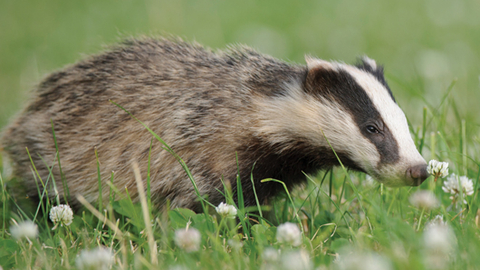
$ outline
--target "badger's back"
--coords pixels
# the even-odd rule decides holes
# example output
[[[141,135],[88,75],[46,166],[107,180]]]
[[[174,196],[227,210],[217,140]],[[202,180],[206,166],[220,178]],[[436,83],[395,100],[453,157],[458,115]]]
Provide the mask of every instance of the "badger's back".
[[[214,53],[200,46],[180,41],[145,39],[130,41],[110,51],[75,64],[49,76],[34,90],[33,99],[19,116],[5,131],[2,142],[5,151],[13,162],[14,175],[25,180],[28,195],[34,196],[38,194],[30,166],[27,148],[42,179],[48,179],[48,166],[55,164],[55,147],[52,134],[51,120],[54,126],[61,164],[71,195],[81,194],[93,202],[98,196],[96,160],[94,150],[98,153],[103,183],[109,180],[112,170],[115,175],[114,182],[119,189],[127,188],[130,194],[136,197],[136,187],[131,168],[132,162],[137,162],[145,180],[147,172],[148,157],[152,136],[138,123],[108,100],[113,100],[128,110],[156,132],[189,166],[202,194],[207,194],[214,202],[223,200],[216,189],[222,190],[221,177],[234,183],[237,171],[236,152],[241,162],[242,177],[249,179],[252,166],[262,155],[272,155],[262,148],[264,139],[254,133],[258,123],[255,115],[259,109],[253,100],[283,94],[285,83],[300,80],[305,74],[305,68],[291,65],[259,54],[247,47],[234,47],[224,52]],[[163,149],[159,142],[154,141],[151,156],[152,195],[156,203],[168,198],[176,206],[195,208],[195,197],[192,185],[175,159]],[[56,164],[52,170],[59,192],[64,193],[59,170]],[[279,170],[266,164],[265,171]],[[265,197],[275,190],[266,187]],[[248,203],[253,203],[253,195],[246,198]],[[243,189],[249,190],[250,180]],[[109,192],[104,188],[104,197]]]

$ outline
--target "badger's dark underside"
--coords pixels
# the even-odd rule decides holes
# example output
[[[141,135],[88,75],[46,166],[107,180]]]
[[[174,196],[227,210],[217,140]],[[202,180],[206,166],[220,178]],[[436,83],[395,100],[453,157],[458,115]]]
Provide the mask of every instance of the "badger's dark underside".
[[[239,151],[239,161],[255,161],[254,163],[246,162],[240,166],[240,175],[245,204],[247,206],[252,206],[256,204],[252,185],[251,176],[253,176],[257,195],[261,203],[275,195],[284,192],[284,187],[279,183],[273,181],[265,182],[261,182],[261,180],[269,178],[275,179],[284,182],[289,189],[298,184],[303,184],[306,178],[305,174],[313,174],[322,169],[327,169],[340,164],[337,159],[340,159],[343,165],[351,169],[359,171],[363,171],[354,164],[345,154],[337,152],[338,158],[330,148],[314,149],[309,145],[304,143],[294,142],[295,146],[291,151],[279,153],[276,153],[275,146],[269,146],[257,141],[258,145],[251,147],[252,151]],[[232,189],[235,195],[236,200],[236,183],[232,183]]]

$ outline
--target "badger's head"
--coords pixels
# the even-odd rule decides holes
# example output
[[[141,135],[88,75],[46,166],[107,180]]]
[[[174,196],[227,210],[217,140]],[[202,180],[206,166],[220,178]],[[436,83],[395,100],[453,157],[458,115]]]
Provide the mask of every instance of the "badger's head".
[[[380,182],[389,186],[420,185],[428,176],[426,169],[427,165],[423,157],[419,154],[411,137],[405,115],[396,102],[383,76],[383,68],[377,65],[374,60],[364,57],[357,66],[325,61],[307,57],[307,71],[306,76],[301,83],[288,83],[286,94],[264,104],[265,111],[269,111],[268,107],[272,107],[272,114],[281,115],[270,127],[276,126],[277,132],[271,132],[271,138],[273,142],[289,141],[287,137],[301,138],[318,149],[328,150],[331,146],[339,156],[344,158],[343,162],[354,169],[366,172]]]

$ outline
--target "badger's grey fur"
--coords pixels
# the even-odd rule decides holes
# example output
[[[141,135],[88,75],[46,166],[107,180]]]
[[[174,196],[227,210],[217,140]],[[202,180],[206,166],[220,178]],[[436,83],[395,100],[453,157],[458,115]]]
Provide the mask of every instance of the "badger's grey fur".
[[[225,199],[217,190],[223,190],[221,178],[231,182],[234,192],[237,172],[236,153],[246,205],[255,204],[250,177],[254,177],[256,192],[262,201],[283,188],[274,182],[260,183],[260,179],[271,178],[280,179],[290,186],[305,178],[302,174],[339,164],[325,137],[347,167],[364,172],[389,185],[418,185],[427,177],[425,161],[414,147],[403,112],[396,104],[383,76],[383,70],[372,60],[365,57],[359,65],[354,66],[307,57],[307,66],[289,64],[258,53],[247,47],[232,47],[227,50],[214,53],[198,45],[176,40],[148,39],[132,40],[108,52],[95,56],[48,76],[35,90],[33,99],[15,121],[6,128],[2,141],[5,152],[13,164],[14,175],[24,180],[28,196],[38,195],[25,148],[27,147],[41,177],[46,180],[49,173],[40,156],[50,165],[54,163],[56,153],[51,126],[53,120],[63,170],[71,195],[82,194],[87,200],[94,201],[98,196],[96,159],[94,149],[98,152],[102,181],[109,182],[111,171],[115,172],[114,184],[120,188],[126,187],[135,199],[137,193],[131,163],[137,162],[145,180],[152,136],[138,122],[108,101],[113,100],[128,110],[160,136],[188,165],[201,193],[215,204]],[[177,161],[156,140],[153,144],[151,158],[152,200],[159,203],[166,199],[171,200],[172,206],[198,209],[198,202],[191,183]],[[59,193],[63,193],[59,168],[55,165],[53,172]],[[109,189],[103,188],[105,200]]]

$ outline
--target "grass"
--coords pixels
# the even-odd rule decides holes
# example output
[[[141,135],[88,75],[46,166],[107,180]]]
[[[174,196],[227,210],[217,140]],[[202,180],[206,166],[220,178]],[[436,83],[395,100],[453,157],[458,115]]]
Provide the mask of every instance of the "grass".
[[[145,194],[141,197],[140,203],[135,203],[116,188],[110,185],[112,197],[108,202],[98,202],[96,207],[79,198],[85,207],[75,213],[72,225],[55,227],[48,218],[48,213],[52,206],[58,205],[58,199],[42,202],[37,207],[41,211],[39,215],[25,211],[12,200],[11,192],[2,180],[2,222],[4,230],[0,239],[0,265],[5,269],[15,268],[36,269],[65,269],[74,268],[86,250],[102,247],[108,248],[113,254],[113,269],[160,269],[176,267],[183,269],[275,269],[283,267],[294,270],[300,267],[331,269],[351,269],[348,265],[353,263],[367,270],[370,260],[389,269],[430,269],[433,264],[424,260],[430,252],[425,241],[426,227],[437,215],[441,215],[455,235],[454,241],[441,243],[448,251],[443,258],[438,258],[444,269],[475,269],[479,262],[480,241],[478,241],[478,179],[480,175],[478,157],[465,152],[473,142],[466,135],[465,128],[453,129],[441,122],[455,109],[454,101],[445,96],[450,94],[447,89],[442,103],[436,107],[425,106],[424,121],[419,129],[411,128],[417,145],[421,144],[425,156],[450,162],[450,171],[474,180],[474,194],[466,197],[467,203],[457,207],[449,207],[452,201],[442,189],[444,178],[434,182],[431,176],[420,188],[403,188],[391,189],[368,181],[363,174],[350,172],[339,168],[308,177],[307,187],[288,191],[275,199],[270,206],[257,206],[250,209],[236,204],[237,219],[221,218],[210,203],[204,203],[204,212],[197,214],[187,209],[169,209],[168,204],[162,209],[157,209],[148,204]],[[187,252],[175,243],[175,230],[187,228],[200,231],[201,241],[198,250]],[[40,233],[37,239],[17,240],[10,235],[13,227],[13,219],[19,222],[30,218],[37,224]],[[276,228],[286,222],[296,223],[301,231],[301,245],[295,246],[277,241]],[[419,209],[409,202],[410,196],[418,189],[431,190],[440,201],[440,206],[433,209]],[[460,127],[470,124],[459,117],[454,123]],[[53,180],[42,179],[38,175],[38,180],[44,185],[51,185]],[[225,191],[227,202],[233,203],[228,186]],[[264,218],[258,215],[259,207],[270,217]],[[134,170],[138,184],[140,175],[138,168]],[[183,160],[177,156],[178,161],[184,165]],[[352,260],[357,257],[362,259],[358,262]],[[152,132],[153,138],[161,139]],[[265,181],[279,181],[272,178]],[[243,202],[241,195],[237,201]]]
[[[92,1],[73,2],[54,0],[44,2],[0,0],[0,23],[9,27],[0,27],[0,128],[20,108],[28,90],[46,74],[83,57],[80,53],[87,54],[99,52],[103,44],[111,44],[123,36],[156,33],[172,33],[219,49],[230,43],[245,43],[277,57],[303,63],[303,53],[310,53],[326,59],[338,59],[350,62],[364,53],[386,65],[386,75],[397,100],[408,116],[413,138],[424,158],[450,162],[450,172],[473,179],[474,192],[460,208],[451,207],[450,195],[441,190],[445,179],[429,179],[419,187],[391,189],[368,181],[363,174],[350,172],[337,168],[308,176],[307,185],[279,196],[267,206],[258,205],[252,209],[237,205],[237,219],[225,219],[216,214],[214,206],[205,203],[203,212],[198,214],[186,209],[154,208],[149,200],[149,184],[146,188],[146,203],[133,203],[125,192],[109,184],[110,200],[88,205],[76,212],[72,225],[55,227],[47,217],[51,207],[58,204],[56,199],[27,207],[12,200],[12,188],[1,178],[0,266],[4,269],[75,269],[77,259],[87,250],[105,246],[114,253],[113,269],[293,269],[288,263],[307,263],[314,269],[353,269],[349,263],[364,269],[374,269],[365,264],[373,261],[385,266],[381,269],[477,269],[480,262],[478,191],[480,172],[479,101],[478,80],[480,57],[478,27],[480,6],[474,1],[453,2],[419,1],[409,0],[398,2],[376,1],[304,1],[300,3],[289,1],[243,1],[239,2],[193,1]],[[436,254],[445,254],[442,248],[446,247],[448,256],[433,257],[425,242],[428,232],[425,228],[437,215],[442,215],[454,235],[454,242],[437,242]],[[175,231],[186,227],[198,229],[201,236],[200,250],[187,253],[175,243]],[[296,247],[276,241],[277,226],[286,222],[297,223],[302,232],[302,244]],[[38,238],[17,241],[10,235],[14,220],[18,221],[33,219],[39,230]],[[412,205],[408,198],[419,189],[432,191],[441,203],[433,210],[422,210]],[[63,179],[39,179],[39,185],[63,184]],[[227,202],[234,203],[226,184],[225,193]],[[55,167],[61,164],[60,152]],[[445,230],[439,239],[450,233]],[[436,258],[433,262],[424,258]]]

